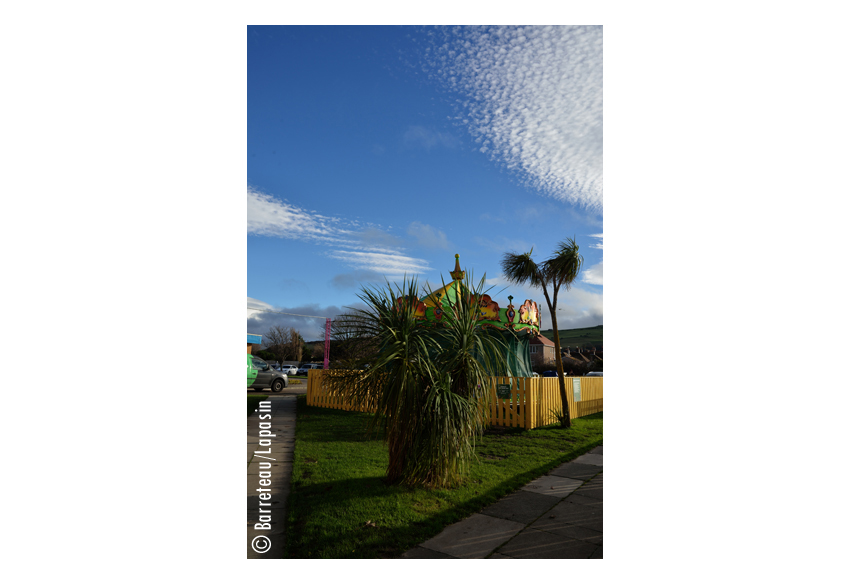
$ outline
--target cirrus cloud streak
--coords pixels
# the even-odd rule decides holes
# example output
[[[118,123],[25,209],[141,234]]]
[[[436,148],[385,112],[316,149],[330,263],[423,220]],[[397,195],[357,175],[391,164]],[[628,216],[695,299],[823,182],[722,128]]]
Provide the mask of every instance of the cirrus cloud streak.
[[[323,215],[297,207],[253,188],[247,187],[247,235],[276,237],[288,239],[296,239],[335,247],[327,255],[357,269],[371,270],[386,275],[415,274],[430,270],[427,261],[403,254],[404,248],[399,245],[402,240],[371,225],[363,229],[358,222]],[[445,234],[429,226],[413,222],[408,232],[417,244],[435,247],[447,246]]]

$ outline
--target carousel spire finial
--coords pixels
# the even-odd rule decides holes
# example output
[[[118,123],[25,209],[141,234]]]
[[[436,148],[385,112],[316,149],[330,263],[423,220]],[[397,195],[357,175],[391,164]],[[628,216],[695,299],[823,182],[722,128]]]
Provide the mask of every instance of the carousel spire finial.
[[[459,254],[455,254],[456,262],[454,271],[450,272],[453,280],[462,280],[465,276],[465,272],[461,270],[459,263]]]

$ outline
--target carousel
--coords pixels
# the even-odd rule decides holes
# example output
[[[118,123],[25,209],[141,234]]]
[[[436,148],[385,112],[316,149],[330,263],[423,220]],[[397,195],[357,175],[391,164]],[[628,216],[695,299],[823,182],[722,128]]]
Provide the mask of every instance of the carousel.
[[[477,311],[479,326],[486,328],[494,334],[500,335],[508,347],[506,356],[509,367],[517,377],[531,377],[531,365],[529,355],[529,341],[540,334],[540,327],[538,306],[535,301],[527,299],[517,308],[513,303],[513,296],[507,296],[508,304],[503,308],[489,294],[482,294],[479,300]],[[421,319],[426,326],[438,326],[444,315],[451,305],[464,298],[468,298],[470,294],[464,282],[465,272],[461,270],[459,263],[459,254],[455,254],[455,269],[450,272],[451,280],[448,284],[420,299],[413,299],[416,306],[416,318]],[[406,302],[406,298],[397,298],[399,305]]]

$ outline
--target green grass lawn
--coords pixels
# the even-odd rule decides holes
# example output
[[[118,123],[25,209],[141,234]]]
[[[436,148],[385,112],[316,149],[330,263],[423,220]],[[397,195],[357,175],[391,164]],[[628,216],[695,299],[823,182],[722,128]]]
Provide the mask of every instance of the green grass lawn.
[[[259,395],[247,395],[247,415],[250,416],[257,408],[257,404],[261,401],[265,400],[269,396]]]
[[[296,440],[287,528],[287,556],[293,558],[396,558],[410,548],[438,534],[444,527],[474,513],[562,463],[572,459],[602,443],[603,418],[601,413],[574,420],[570,430],[549,427],[532,430],[510,429],[490,431],[475,445],[479,460],[473,463],[469,477],[456,489],[435,489],[388,486],[383,482],[388,460],[386,445],[380,438],[367,439],[363,428],[370,415],[306,406],[306,396],[297,396]]]

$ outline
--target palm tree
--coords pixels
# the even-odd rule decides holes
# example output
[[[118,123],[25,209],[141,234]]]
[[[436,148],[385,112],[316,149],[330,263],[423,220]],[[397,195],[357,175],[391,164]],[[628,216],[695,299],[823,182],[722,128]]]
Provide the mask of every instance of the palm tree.
[[[558,294],[560,289],[569,290],[580,270],[584,259],[578,252],[579,248],[574,239],[568,239],[559,243],[553,256],[539,265],[531,258],[532,250],[523,254],[506,253],[502,258],[501,265],[505,278],[515,284],[529,284],[534,287],[542,288],[550,313],[553,327],[556,358],[562,406],[562,411],[560,419],[562,427],[570,427],[570,421],[556,314]],[[548,290],[550,286],[552,290],[551,298]]]
[[[501,337],[477,326],[477,310],[485,279],[474,288],[466,283],[468,293],[445,305],[441,323],[425,323],[416,316],[419,294],[416,280],[405,280],[401,286],[365,289],[357,296],[366,304],[366,309],[350,309],[343,324],[348,336],[370,340],[375,351],[355,364],[359,370],[326,371],[327,387],[350,403],[376,410],[369,429],[383,428],[389,452],[387,479],[389,483],[446,487],[457,483],[467,471],[474,454],[474,438],[482,432],[489,419],[490,376],[507,373],[505,344]]]

